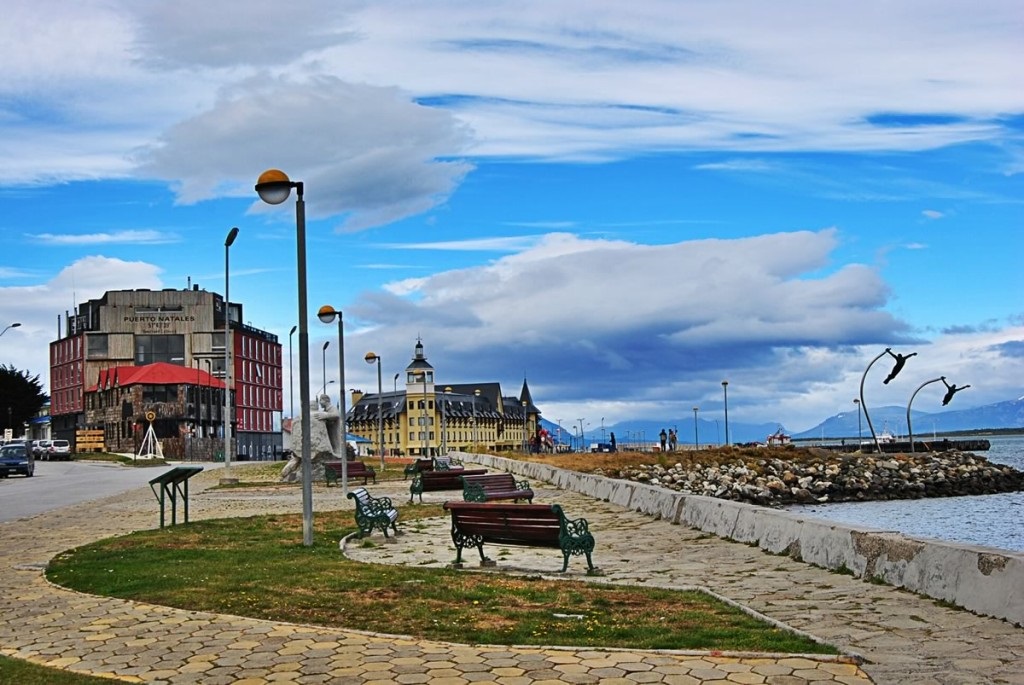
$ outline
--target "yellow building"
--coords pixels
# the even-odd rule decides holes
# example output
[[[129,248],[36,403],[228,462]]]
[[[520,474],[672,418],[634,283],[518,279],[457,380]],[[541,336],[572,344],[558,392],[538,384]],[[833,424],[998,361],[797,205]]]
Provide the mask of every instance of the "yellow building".
[[[528,451],[535,442],[541,412],[534,406],[525,378],[519,397],[503,396],[499,382],[440,385],[424,354],[422,342],[417,341],[413,358],[405,370],[405,388],[377,394],[353,391],[346,421],[347,432],[370,440],[374,447],[374,454],[379,454],[382,439],[384,454],[424,457],[445,454],[449,451]]]

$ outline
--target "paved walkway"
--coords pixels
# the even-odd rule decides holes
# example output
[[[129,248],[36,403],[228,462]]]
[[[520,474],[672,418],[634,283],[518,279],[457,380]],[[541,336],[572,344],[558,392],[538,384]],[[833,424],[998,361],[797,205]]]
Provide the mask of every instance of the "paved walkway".
[[[596,562],[606,573],[598,582],[639,582],[667,587],[703,586],[777,620],[868,658],[861,668],[842,659],[612,650],[467,646],[186,611],[79,594],[48,585],[41,572],[48,560],[63,550],[96,539],[158,525],[158,508],[151,492],[147,487],[121,496],[70,507],[0,527],[0,653],[48,665],[136,682],[228,684],[287,683],[405,683],[533,685],[547,683],[776,683],[1024,683],[1024,631],[1006,623],[940,607],[933,602],[896,589],[864,583],[739,544],[726,542],[570,493],[538,488],[539,501],[560,501],[571,516],[586,515],[597,538]],[[206,490],[214,475],[204,473],[192,481],[191,519],[301,511],[298,490]],[[390,563],[445,564],[455,555],[448,539],[445,519],[410,527],[394,543],[348,548],[351,555]],[[561,568],[558,551],[510,547],[507,553],[488,548],[501,569],[543,574]],[[314,511],[346,507],[338,488],[316,487]],[[582,558],[570,562],[570,577],[586,579]],[[403,484],[371,486],[372,492],[400,494]]]

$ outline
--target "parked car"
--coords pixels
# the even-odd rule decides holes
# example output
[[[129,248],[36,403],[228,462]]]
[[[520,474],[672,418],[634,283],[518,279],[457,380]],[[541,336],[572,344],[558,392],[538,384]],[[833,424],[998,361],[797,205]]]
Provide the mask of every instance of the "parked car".
[[[54,439],[56,440],[51,440],[47,450],[48,460],[70,460],[71,456],[71,450],[69,440]]]
[[[33,441],[33,454],[38,459],[46,458],[51,441],[52,440],[45,439]]]
[[[19,444],[10,443],[0,447],[0,478],[5,478],[12,474],[20,474],[30,477],[34,475],[34,457],[29,450],[26,449],[24,442]]]

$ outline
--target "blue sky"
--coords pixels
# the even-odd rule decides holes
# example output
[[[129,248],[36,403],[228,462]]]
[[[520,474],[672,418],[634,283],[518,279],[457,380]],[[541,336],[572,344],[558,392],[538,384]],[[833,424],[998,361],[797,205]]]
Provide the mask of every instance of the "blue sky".
[[[0,101],[0,324],[23,323],[0,338],[0,361],[48,378],[47,346],[67,310],[110,289],[198,286],[223,293],[224,238],[233,225],[241,230],[231,250],[231,298],[244,304],[246,321],[280,335],[287,356],[289,329],[297,322],[294,202],[269,208],[252,191],[260,171],[279,167],[306,186],[310,309],[327,303],[346,312],[346,385],[375,391],[375,369],[360,360],[371,349],[382,356],[385,384],[408,363],[419,336],[441,384],[499,380],[510,394],[527,378],[536,402],[551,421],[683,420],[696,405],[712,415],[722,408],[721,380],[728,380],[730,421],[780,423],[799,431],[852,406],[864,368],[884,348],[916,353],[898,380],[884,387],[885,362],[871,370],[865,395],[868,406],[905,405],[917,385],[940,375],[969,388],[949,408],[965,408],[1024,396],[1024,209],[1024,16],[1018,2],[863,2],[848,6],[810,2],[430,2],[212,2],[10,0],[0,21],[0,38],[8,53]],[[322,345],[338,331],[310,317],[311,386],[322,386]],[[942,392],[925,390],[913,408],[939,411]],[[328,378],[337,377],[336,341],[328,351]]]

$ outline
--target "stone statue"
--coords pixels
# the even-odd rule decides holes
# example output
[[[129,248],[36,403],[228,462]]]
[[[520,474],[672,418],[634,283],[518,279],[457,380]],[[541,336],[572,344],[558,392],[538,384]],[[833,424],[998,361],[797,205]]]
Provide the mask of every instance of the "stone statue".
[[[313,480],[322,480],[324,476],[324,461],[337,461],[348,458],[346,443],[341,435],[341,420],[337,410],[333,407],[329,396],[322,394],[311,405],[310,432],[310,451]],[[283,468],[281,474],[281,482],[297,482],[301,477],[301,462],[302,426],[300,421],[293,421],[290,442],[292,454],[288,462]]]

